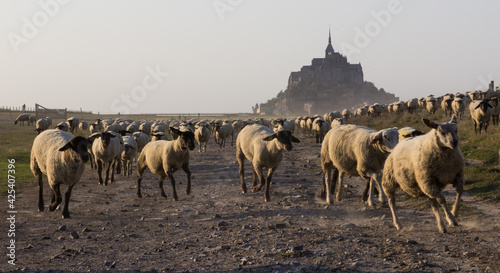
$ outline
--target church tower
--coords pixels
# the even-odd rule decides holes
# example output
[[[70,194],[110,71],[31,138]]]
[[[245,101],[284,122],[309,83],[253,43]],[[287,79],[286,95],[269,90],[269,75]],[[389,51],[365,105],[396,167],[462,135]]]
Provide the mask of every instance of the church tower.
[[[331,43],[331,32],[329,28],[329,34],[328,43],[327,47],[325,51],[325,58],[329,58],[333,57],[334,53],[334,51],[333,47]]]

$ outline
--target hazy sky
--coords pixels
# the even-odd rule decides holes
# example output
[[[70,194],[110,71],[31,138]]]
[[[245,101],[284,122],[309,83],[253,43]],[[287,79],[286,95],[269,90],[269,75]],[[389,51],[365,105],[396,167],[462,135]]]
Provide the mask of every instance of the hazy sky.
[[[289,73],[311,63],[312,58],[324,57],[330,25],[334,50],[348,57],[350,63],[362,63],[365,79],[405,100],[409,98],[486,88],[490,80],[500,81],[500,1],[404,1],[374,0],[370,1],[226,0],[173,1],[117,0],[37,0],[0,0],[0,105],[13,106],[41,104],[47,107],[75,109],[105,113],[146,113],[249,112],[255,103],[265,102],[287,87]]]

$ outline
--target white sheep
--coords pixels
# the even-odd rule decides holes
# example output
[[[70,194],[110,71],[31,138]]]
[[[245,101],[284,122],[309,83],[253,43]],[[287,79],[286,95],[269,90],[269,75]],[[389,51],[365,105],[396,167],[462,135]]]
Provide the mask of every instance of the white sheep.
[[[316,143],[322,143],[324,138],[324,137],[331,128],[331,126],[329,122],[322,119],[322,118],[318,118],[314,120],[312,130],[314,132],[316,139]]]
[[[93,123],[95,124],[90,124],[89,126],[89,130],[91,134],[97,133],[99,132],[101,127],[100,127],[98,123]]]
[[[239,164],[239,176],[240,176],[242,192],[246,194],[247,188],[244,179],[244,162],[245,158],[252,163],[253,187],[254,192],[260,191],[265,183],[265,202],[270,201],[269,188],[273,174],[277,168],[282,159],[283,150],[292,151],[292,142],[299,144],[300,140],[294,137],[290,131],[281,130],[275,133],[268,127],[257,125],[253,125],[244,127],[237,137],[236,144],[236,157]],[[264,181],[263,168],[268,168],[268,175]],[[260,183],[258,187],[256,177],[258,176]]]
[[[477,134],[477,128],[479,125],[479,133],[481,133],[481,131],[484,125],[484,133],[485,131],[486,133],[489,122],[493,114],[493,106],[489,100],[475,100],[474,102],[473,100],[469,106],[469,108],[472,120],[474,124],[475,131]]]
[[[202,152],[202,145],[203,143],[204,152],[206,152],[206,147],[211,135],[210,124],[206,122],[200,122],[195,125],[196,130],[195,128],[194,136],[196,140],[198,143],[199,148],[199,152]]]
[[[48,117],[43,118],[46,119],[50,127],[52,124],[52,118]]]
[[[408,110],[409,113],[411,114],[419,107],[418,100],[417,98],[412,98],[406,102],[406,106]]]
[[[38,120],[37,119],[35,131],[39,134],[44,131],[48,129],[49,128],[49,124],[47,120],[43,118]]]
[[[120,138],[116,135],[111,132],[104,132],[100,133],[95,133],[89,136],[95,138],[95,139],[92,145],[92,154],[94,155],[99,179],[99,184],[104,185],[108,185],[109,174],[111,168],[111,182],[115,181],[114,180],[114,172],[116,164],[116,160],[120,155],[122,151],[122,147],[123,143],[120,143]],[[103,167],[106,168],[106,177],[104,182],[102,176],[102,171]]]
[[[432,115],[437,111],[439,105],[435,97],[431,96],[429,96],[428,98],[427,96],[425,103],[427,111]]]
[[[464,181],[464,159],[458,144],[459,140],[457,134],[456,115],[450,122],[443,124],[437,124],[426,119],[422,121],[433,130],[424,135],[403,140],[394,149],[387,159],[384,168],[382,185],[387,196],[395,227],[401,229],[401,224],[395,213],[395,191],[399,187],[407,193],[415,197],[420,196],[426,196],[430,198],[433,212],[436,218],[439,231],[445,233],[446,229],[439,213],[439,204],[443,208],[449,225],[458,225],[455,218],[458,213],[460,202],[460,197],[463,191]],[[445,199],[441,192],[450,183],[456,188],[457,194],[451,213],[447,207]]]
[[[64,207],[62,211],[62,218],[70,218],[68,205],[73,186],[80,180],[85,168],[85,163],[90,159],[87,150],[88,141],[84,137],[76,136],[66,132],[58,130],[46,130],[40,134],[35,138],[31,152],[30,168],[33,174],[38,180],[39,192],[38,211],[44,211],[42,174],[46,175],[52,191],[51,203],[49,207],[49,211],[53,211],[58,207],[62,200],[60,189],[61,184],[67,185]]]
[[[334,127],[347,124],[345,120],[342,118],[335,118],[331,123],[331,128],[335,128]]]
[[[128,176],[132,174],[132,161],[136,156],[138,150],[137,143],[133,137],[131,136],[123,136],[124,147],[122,152],[121,155],[121,161],[123,165],[123,174],[124,176]]]
[[[17,123],[20,123],[20,125],[24,125],[24,122],[28,122],[28,126],[30,121],[29,122],[30,115],[28,114],[21,114],[15,119],[14,124],[17,125]]]
[[[322,144],[321,153],[321,162],[324,175],[321,196],[325,196],[327,203],[332,204],[330,196],[335,189],[335,185],[332,181],[332,171],[335,167],[339,172],[337,187],[337,201],[341,201],[343,176],[346,174],[350,176],[359,176],[367,180],[367,185],[363,195],[363,201],[368,201],[368,206],[374,206],[373,197],[374,184],[379,190],[379,200],[383,203],[383,196],[380,185],[380,173],[387,157],[398,142],[398,133],[397,128],[386,129],[378,131],[365,127],[353,125],[345,125],[332,128],[327,134]],[[369,188],[368,198],[366,196]]]
[[[190,160],[189,150],[193,150],[195,146],[194,141],[194,133],[188,131],[182,132],[175,128],[171,127],[170,130],[180,136],[175,141],[167,141],[163,140],[151,142],[146,145],[140,154],[137,165],[137,196],[142,198],[141,189],[141,183],[143,174],[146,168],[149,168],[152,173],[159,176],[159,180],[158,180],[161,196],[167,198],[163,188],[163,182],[168,175],[173,191],[173,198],[176,202],[178,198],[175,187],[175,181],[173,175],[174,172],[181,168],[183,169],[187,176],[187,185],[186,194],[189,195],[191,191],[191,172],[189,169],[189,158]]]
[[[137,145],[137,154],[140,154],[145,145],[149,142],[149,138],[147,134],[143,132],[137,132],[133,133],[134,140],[136,141]]]
[[[449,116],[448,115],[451,117],[453,113],[453,108],[452,106],[454,99],[453,95],[446,95],[441,103],[441,107],[445,113],[445,116]]]
[[[465,102],[463,98],[456,96],[452,102],[451,105],[453,114],[457,116],[460,120],[462,120],[464,112],[465,112]]]
[[[343,109],[341,113],[342,114],[342,118],[347,121],[349,121],[347,120],[351,117],[351,113],[350,110],[346,109]]]

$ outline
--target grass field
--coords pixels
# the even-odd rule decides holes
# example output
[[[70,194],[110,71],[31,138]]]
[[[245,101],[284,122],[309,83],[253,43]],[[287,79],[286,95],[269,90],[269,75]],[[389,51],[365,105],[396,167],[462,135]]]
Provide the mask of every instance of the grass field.
[[[488,133],[475,134],[473,123],[467,114],[459,124],[459,136],[461,141],[460,146],[466,160],[466,190],[483,199],[495,202],[500,202],[500,168],[499,164],[500,136],[500,127],[489,124]],[[0,185],[0,192],[5,193],[7,189],[7,177],[8,159],[16,159],[16,183],[22,183],[28,181],[35,181],[29,166],[31,146],[36,134],[33,126],[15,126],[12,121],[18,113],[13,114],[2,112],[0,116],[0,173],[2,177]],[[357,117],[350,118],[349,123],[367,126],[378,130],[391,127],[403,127],[410,126],[425,132],[430,130],[422,123],[422,118],[427,118],[439,123],[443,123],[449,120],[442,111],[438,111],[433,117],[429,117],[428,113],[409,114],[405,113],[401,115],[385,114],[381,118]],[[205,119],[218,118],[222,119],[231,118],[254,118],[255,116],[248,117],[235,115],[201,118]],[[93,121],[98,115],[84,114],[84,120]],[[152,116],[140,116],[141,119],[160,119],[160,117]],[[139,118],[138,116],[123,116],[120,118]],[[80,118],[79,113],[75,113],[75,116]],[[172,117],[161,117],[161,119],[167,119]],[[114,116],[105,116],[109,118]]]

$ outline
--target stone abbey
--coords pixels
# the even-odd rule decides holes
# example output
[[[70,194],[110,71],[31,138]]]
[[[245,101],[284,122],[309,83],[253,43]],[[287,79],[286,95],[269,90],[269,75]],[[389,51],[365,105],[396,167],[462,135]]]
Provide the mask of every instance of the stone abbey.
[[[325,50],[325,57],[312,59],[311,65],[306,65],[302,67],[300,71],[292,72],[289,77],[287,89],[279,93],[276,98],[270,99],[267,103],[257,104],[253,109],[255,114],[275,114],[277,115],[322,113],[354,107],[358,105],[370,104],[375,102],[384,103],[398,101],[394,95],[386,93],[383,89],[378,90],[373,83],[365,82],[361,64],[352,64],[348,62],[347,58],[338,52],[335,52],[331,42],[331,33],[329,33],[328,44]]]

